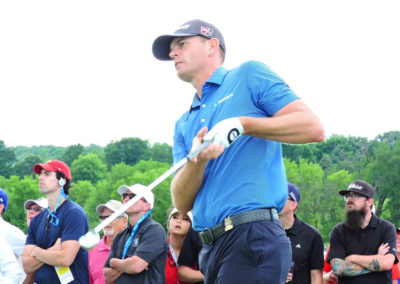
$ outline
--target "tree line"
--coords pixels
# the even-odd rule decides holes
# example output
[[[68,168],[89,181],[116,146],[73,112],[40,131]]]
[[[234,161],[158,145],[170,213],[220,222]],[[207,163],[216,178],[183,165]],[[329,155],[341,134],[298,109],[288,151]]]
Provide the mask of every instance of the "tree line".
[[[400,214],[400,131],[391,131],[378,136],[372,140],[360,137],[348,137],[333,135],[321,143],[301,145],[283,144],[284,163],[287,173],[288,180],[301,189],[301,202],[296,213],[302,220],[317,228],[321,233],[325,242],[329,241],[329,234],[334,225],[343,221],[344,211],[344,200],[337,192],[347,187],[350,182],[356,179],[364,179],[375,187],[375,198],[376,214],[399,226]],[[70,192],[69,198],[82,206],[87,214],[91,229],[99,223],[95,209],[97,205],[111,199],[122,200],[117,192],[118,187],[124,184],[129,185],[137,183],[148,185],[172,166],[172,147],[167,144],[156,143],[152,145],[146,140],[138,138],[124,138],[119,141],[113,141],[104,147],[93,145],[86,147],[79,144],[66,147],[42,146],[24,147],[26,146],[8,147],[0,139],[0,187],[6,190],[9,195],[9,208],[3,217],[25,231],[27,231],[23,206],[25,200],[41,197],[38,191],[38,181],[32,170],[34,164],[44,162],[50,159],[59,159],[65,161],[71,168],[74,185]],[[154,189],[155,203],[152,215],[159,222],[165,225],[168,211],[172,206],[169,189],[171,177]]]

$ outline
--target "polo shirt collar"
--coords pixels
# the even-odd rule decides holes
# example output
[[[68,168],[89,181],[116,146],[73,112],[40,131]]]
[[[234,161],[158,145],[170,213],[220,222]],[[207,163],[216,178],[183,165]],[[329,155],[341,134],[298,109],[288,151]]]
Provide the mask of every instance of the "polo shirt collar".
[[[375,228],[377,227],[378,223],[378,219],[373,212],[372,215],[371,219],[369,223],[364,229]]]
[[[99,251],[108,251],[111,249],[108,249],[105,243],[105,240],[106,236],[104,236],[100,241],[97,248],[98,248]]]
[[[286,231],[291,234],[295,235],[299,233],[301,229],[301,222],[299,218],[295,215],[294,214],[295,220],[292,227],[287,230]]]
[[[216,70],[206,82],[205,84],[210,84],[221,85],[223,82],[225,77],[228,73],[229,71],[223,67],[221,66]],[[191,112],[192,110],[200,107],[201,103],[201,101],[197,93],[194,96],[190,109]]]

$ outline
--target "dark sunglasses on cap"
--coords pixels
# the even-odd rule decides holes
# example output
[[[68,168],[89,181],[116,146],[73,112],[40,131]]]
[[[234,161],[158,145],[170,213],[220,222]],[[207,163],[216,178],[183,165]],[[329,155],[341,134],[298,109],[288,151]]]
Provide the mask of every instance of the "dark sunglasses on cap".
[[[111,216],[109,215],[107,216],[103,215],[98,217],[100,221],[103,221],[109,217]],[[117,218],[121,218],[121,219],[125,217],[122,215],[117,217]]]
[[[124,201],[126,197],[129,197],[129,199],[132,199],[137,195],[133,193],[127,194],[129,193],[124,193],[123,195],[122,193],[122,198]]]
[[[26,209],[27,212],[31,211],[40,212],[44,210],[44,208],[40,207],[33,207],[35,208],[30,208]]]

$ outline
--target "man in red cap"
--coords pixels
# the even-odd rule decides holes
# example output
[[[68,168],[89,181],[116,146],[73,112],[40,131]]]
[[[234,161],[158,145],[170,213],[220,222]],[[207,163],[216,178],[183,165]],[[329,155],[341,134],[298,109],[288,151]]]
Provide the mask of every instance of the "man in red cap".
[[[85,213],[81,206],[73,202],[68,199],[69,190],[71,187],[71,172],[68,166],[64,162],[56,160],[51,160],[43,164],[36,164],[33,169],[35,173],[39,175],[39,189],[40,193],[46,195],[48,203],[48,208],[35,217],[31,222],[29,227],[27,239],[23,254],[23,265],[26,273],[35,273],[35,283],[89,283],[88,266],[88,253],[79,247],[79,237],[85,234],[88,230],[88,221]]]

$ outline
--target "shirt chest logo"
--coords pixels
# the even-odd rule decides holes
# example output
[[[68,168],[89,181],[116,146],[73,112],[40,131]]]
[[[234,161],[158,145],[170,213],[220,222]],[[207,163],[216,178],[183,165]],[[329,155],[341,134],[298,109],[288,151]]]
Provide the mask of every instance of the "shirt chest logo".
[[[213,107],[214,108],[218,106],[220,104],[224,102],[233,97],[233,95],[235,94],[231,93],[230,94],[222,98],[216,102],[212,105]]]

